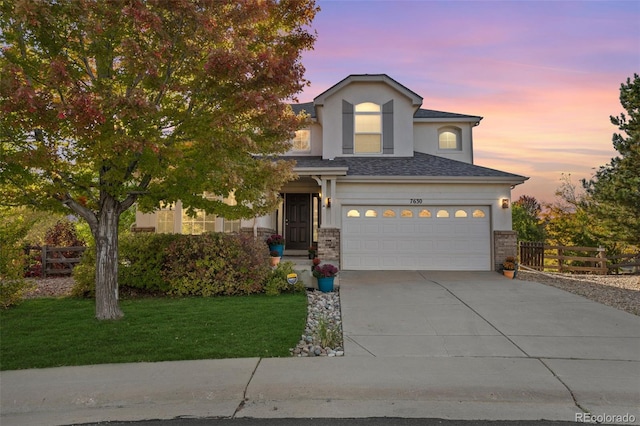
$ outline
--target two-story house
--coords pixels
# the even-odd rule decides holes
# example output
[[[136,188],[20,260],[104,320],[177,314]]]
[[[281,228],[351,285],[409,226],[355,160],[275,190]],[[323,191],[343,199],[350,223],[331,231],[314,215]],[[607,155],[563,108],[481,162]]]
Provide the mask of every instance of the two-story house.
[[[240,221],[229,221],[203,213],[192,219],[182,212],[179,203],[171,209],[149,214],[138,213],[136,227],[153,227],[159,232],[242,231],[262,236],[279,232],[286,238],[286,251],[305,250],[312,244],[317,244],[319,257],[325,260],[339,261],[342,270],[373,270],[493,270],[503,259],[505,246],[515,245],[511,219],[510,197],[513,186],[523,183],[527,177],[473,165],[473,128],[479,124],[483,117],[421,109],[423,98],[385,74],[349,76],[316,97],[312,102],[293,105],[294,112],[305,111],[311,118],[309,126],[298,131],[285,158],[296,160],[295,172],[300,177],[282,187],[282,204],[271,215]]]

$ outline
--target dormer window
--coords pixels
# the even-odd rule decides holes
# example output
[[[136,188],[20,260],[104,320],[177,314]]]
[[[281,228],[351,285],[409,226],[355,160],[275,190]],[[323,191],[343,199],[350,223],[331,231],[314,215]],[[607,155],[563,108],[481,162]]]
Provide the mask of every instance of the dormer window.
[[[293,139],[292,140],[292,151],[297,152],[310,152],[310,129],[302,129],[296,131]]]
[[[380,105],[369,102],[356,104],[354,110],[354,153],[359,154],[376,154],[382,152],[382,110]]]
[[[393,99],[381,105],[370,102],[366,102],[354,105],[343,99],[342,104],[342,153],[359,155],[364,154],[394,154],[394,132]]]
[[[439,130],[439,143],[438,148],[441,150],[461,150],[461,133],[459,128],[451,127],[447,127]]]

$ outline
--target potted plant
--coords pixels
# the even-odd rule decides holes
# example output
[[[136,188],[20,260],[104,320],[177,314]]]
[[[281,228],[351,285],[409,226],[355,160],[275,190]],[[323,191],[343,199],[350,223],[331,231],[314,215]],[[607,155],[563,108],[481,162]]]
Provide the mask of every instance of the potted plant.
[[[316,256],[316,252],[317,250],[315,246],[313,245],[311,245],[308,249],[308,253],[309,259],[314,259]]]
[[[314,257],[312,261],[311,272],[313,273],[314,270],[316,266],[320,265],[321,261],[319,258],[315,257]]]
[[[273,251],[270,251],[270,265],[274,267],[278,265],[280,263],[281,257],[279,252],[275,250],[271,250]]]
[[[282,235],[278,234],[272,234],[266,241],[266,243],[269,247],[270,252],[271,251],[277,251],[281,257],[283,256],[284,248],[284,239]]]
[[[517,266],[515,257],[511,256],[507,256],[504,261],[502,267],[503,265],[503,274],[508,278],[513,279],[515,275],[516,267]]]
[[[338,272],[338,268],[331,264],[326,263],[324,264],[315,266],[313,270],[313,276],[317,278],[318,284],[318,289],[323,292],[329,292],[333,291],[334,283],[334,279]]]

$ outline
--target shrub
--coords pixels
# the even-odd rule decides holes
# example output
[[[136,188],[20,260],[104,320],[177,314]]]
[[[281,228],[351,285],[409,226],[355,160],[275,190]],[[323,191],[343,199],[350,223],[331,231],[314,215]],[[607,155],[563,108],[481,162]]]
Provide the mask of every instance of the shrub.
[[[23,279],[24,263],[24,256],[21,250],[17,250],[10,248],[0,247],[0,308],[5,309],[18,303],[23,297],[26,292],[30,290],[33,286]]]
[[[119,285],[123,288],[137,289],[153,293],[159,292],[166,293],[170,288],[168,283],[162,277],[162,269],[165,262],[165,253],[168,246],[182,236],[175,234],[131,233],[119,236],[119,266],[118,279]]]
[[[0,308],[6,308],[19,302],[22,298],[25,292],[29,290],[30,286],[23,278],[25,267],[25,257],[23,249],[21,247],[21,241],[27,233],[31,223],[24,219],[22,215],[13,215],[13,210],[0,206]]]
[[[171,285],[170,293],[177,295],[193,295],[204,296],[249,294],[262,292],[264,284],[269,275],[270,269],[264,260],[266,250],[263,243],[255,241],[252,237],[233,234],[211,233],[195,236],[183,236],[171,244],[165,252],[166,259],[163,277]]]
[[[95,246],[92,244],[87,247],[82,256],[80,263],[76,264],[73,270],[72,275],[74,279],[74,286],[70,294],[75,297],[88,298],[93,298],[95,295],[95,284],[96,262],[96,257]]]
[[[272,271],[265,284],[265,291],[266,295],[278,295],[284,293],[291,293],[304,291],[305,289],[303,281],[299,279],[295,285],[292,285],[287,282],[287,275],[294,273],[292,262],[281,262]]]
[[[166,293],[169,289],[169,285],[162,277],[162,270],[165,260],[165,252],[167,247],[182,236],[175,234],[156,234],[141,233],[119,235],[119,251],[118,284],[121,291],[125,292],[133,290],[140,290],[146,293]],[[80,263],[74,269],[73,273],[75,284],[72,294],[77,297],[93,297],[95,293],[95,246],[87,248]]]
[[[79,237],[76,231],[74,224],[67,220],[59,220],[55,225],[47,230],[45,236],[45,244],[50,246],[65,247],[84,246],[85,244]]]

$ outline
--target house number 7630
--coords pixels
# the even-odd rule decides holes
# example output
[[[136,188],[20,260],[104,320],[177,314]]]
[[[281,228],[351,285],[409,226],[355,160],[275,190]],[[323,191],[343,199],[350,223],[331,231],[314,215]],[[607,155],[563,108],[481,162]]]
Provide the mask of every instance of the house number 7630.
[[[421,204],[423,203],[423,199],[417,199],[411,198],[410,200],[410,204]]]

